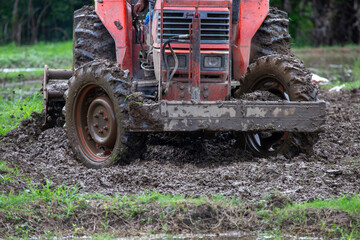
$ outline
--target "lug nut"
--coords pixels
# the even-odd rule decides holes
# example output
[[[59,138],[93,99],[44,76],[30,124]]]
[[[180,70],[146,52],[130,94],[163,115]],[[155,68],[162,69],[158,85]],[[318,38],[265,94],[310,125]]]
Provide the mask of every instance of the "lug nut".
[[[107,130],[108,130],[108,127],[106,126],[102,129]]]
[[[104,114],[104,111],[102,110],[100,110],[99,114],[102,115]]]
[[[108,117],[104,117],[104,120],[107,121],[108,121]]]
[[[98,124],[96,123],[93,124],[94,127],[98,127]]]
[[[102,134],[103,132],[103,130],[100,130],[97,132]]]
[[[100,117],[96,114],[92,117],[96,118]]]

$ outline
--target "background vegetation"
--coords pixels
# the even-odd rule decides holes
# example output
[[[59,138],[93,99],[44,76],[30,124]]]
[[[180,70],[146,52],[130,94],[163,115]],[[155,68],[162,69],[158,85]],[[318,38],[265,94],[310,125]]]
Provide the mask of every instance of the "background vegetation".
[[[297,45],[329,45],[351,43],[360,43],[360,4],[359,0],[270,0],[271,5],[288,12],[292,21],[290,25],[290,31]],[[23,44],[32,44],[41,41],[60,41],[72,39],[72,25],[73,11],[84,5],[93,4],[93,0],[66,0],[62,1],[48,0],[16,0],[12,1],[1,1],[0,6],[0,44],[14,42],[18,45]]]

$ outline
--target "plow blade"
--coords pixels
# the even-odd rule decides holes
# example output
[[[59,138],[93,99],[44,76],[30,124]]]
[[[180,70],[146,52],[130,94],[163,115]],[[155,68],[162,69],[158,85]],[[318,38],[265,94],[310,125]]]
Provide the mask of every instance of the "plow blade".
[[[173,132],[196,131],[239,131],[248,132],[269,131],[274,132],[279,131],[302,132],[318,132],[322,131],[322,126],[325,122],[326,105],[324,101],[318,102],[273,102],[251,101],[235,101],[213,102],[196,102],[162,101],[157,104],[140,104],[132,102],[129,106],[130,119],[127,128],[131,132]]]

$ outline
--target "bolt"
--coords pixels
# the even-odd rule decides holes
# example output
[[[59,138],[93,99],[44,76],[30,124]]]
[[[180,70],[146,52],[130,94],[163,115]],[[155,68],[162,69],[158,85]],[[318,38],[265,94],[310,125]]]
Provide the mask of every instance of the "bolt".
[[[180,88],[182,90],[184,90],[184,85],[181,85]]]
[[[208,90],[208,86],[204,86],[204,90]]]
[[[180,95],[181,98],[184,98],[185,96],[184,92],[183,94],[182,92]]]

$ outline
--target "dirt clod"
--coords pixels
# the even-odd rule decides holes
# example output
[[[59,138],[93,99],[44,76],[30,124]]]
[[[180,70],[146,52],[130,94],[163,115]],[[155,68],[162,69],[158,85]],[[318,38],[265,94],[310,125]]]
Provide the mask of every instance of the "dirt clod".
[[[180,135],[154,134],[149,137],[147,142],[148,148],[143,157],[127,165],[118,165],[100,170],[88,169],[76,161],[68,143],[64,129],[59,127],[41,130],[42,119],[40,114],[33,114],[31,119],[23,120],[18,128],[9,132],[4,136],[0,136],[0,157],[10,166],[16,166],[20,173],[31,177],[35,183],[42,184],[48,179],[58,185],[78,185],[83,192],[97,192],[108,194],[140,193],[145,189],[166,193],[193,196],[221,194],[227,196],[237,196],[244,200],[251,200],[263,198],[275,191],[295,202],[334,197],[359,192],[360,166],[358,161],[360,141],[360,114],[358,110],[360,102],[360,91],[354,90],[337,94],[321,93],[320,98],[328,101],[327,110],[327,122],[324,128],[325,132],[320,134],[320,138],[314,147],[314,152],[310,155],[303,154],[290,160],[281,156],[266,158],[255,158],[242,149],[238,148],[231,133],[218,134],[211,138],[189,135]],[[19,184],[5,189],[5,191],[15,190],[22,190],[25,185]]]

